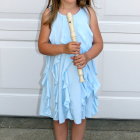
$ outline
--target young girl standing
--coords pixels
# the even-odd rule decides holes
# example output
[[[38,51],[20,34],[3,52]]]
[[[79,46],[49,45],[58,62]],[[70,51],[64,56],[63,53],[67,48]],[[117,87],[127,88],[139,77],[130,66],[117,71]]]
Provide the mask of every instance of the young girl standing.
[[[97,18],[94,10],[91,6],[91,0],[49,0],[48,6],[42,15],[41,24],[41,28],[38,41],[38,47],[40,52],[46,56],[46,66],[43,73],[42,87],[42,93],[40,105],[39,115],[48,117],[53,118],[54,131],[56,140],[66,140],[68,135],[68,119],[72,121],[72,129],[71,140],[83,140],[86,124],[86,118],[92,118],[98,111],[98,97],[96,93],[100,86],[100,82],[97,78],[97,72],[96,67],[94,62],[94,58],[102,51],[103,47],[103,42],[101,34],[99,29],[98,24]],[[76,35],[77,42],[71,41],[70,31],[66,14],[70,11],[73,15],[74,26]],[[84,78],[85,82],[80,82],[79,79],[77,68],[83,69]],[[78,57],[74,55],[79,54]]]

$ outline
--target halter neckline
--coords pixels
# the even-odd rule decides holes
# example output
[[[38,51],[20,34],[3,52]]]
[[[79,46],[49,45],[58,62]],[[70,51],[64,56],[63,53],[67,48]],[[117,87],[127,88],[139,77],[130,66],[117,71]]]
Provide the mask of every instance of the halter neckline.
[[[81,9],[81,6],[79,10],[77,10],[79,11],[74,14],[71,15],[75,16],[78,15],[80,13]],[[68,15],[64,14],[63,14],[58,11],[58,14],[62,16],[66,16],[65,17]]]

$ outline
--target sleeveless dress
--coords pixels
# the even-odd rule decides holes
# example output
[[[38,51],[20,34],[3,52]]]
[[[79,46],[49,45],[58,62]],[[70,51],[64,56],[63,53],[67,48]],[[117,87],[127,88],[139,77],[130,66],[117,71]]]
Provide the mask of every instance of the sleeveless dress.
[[[49,117],[54,119],[52,120],[59,120],[60,124],[65,122],[65,119],[75,120],[73,121],[77,124],[79,124],[83,121],[81,120],[87,118],[92,118],[98,112],[98,108],[99,102],[97,92],[101,85],[97,77],[97,71],[96,66],[93,59],[89,61],[83,69],[84,77],[85,82],[80,82],[79,79],[77,68],[73,63],[71,58],[69,58],[75,54],[60,54],[53,56],[45,55],[46,59],[45,68],[43,72],[43,78],[41,82],[42,88],[41,100],[40,101],[39,115]],[[86,8],[81,8],[77,13],[73,15],[74,26],[76,35],[77,42],[81,42],[80,49],[80,54],[85,52],[89,50],[92,46],[93,38],[93,33],[89,26],[89,17]],[[49,39],[52,44],[65,44],[71,42],[70,30],[69,27],[66,15],[62,14],[58,11],[57,17],[53,23]]]

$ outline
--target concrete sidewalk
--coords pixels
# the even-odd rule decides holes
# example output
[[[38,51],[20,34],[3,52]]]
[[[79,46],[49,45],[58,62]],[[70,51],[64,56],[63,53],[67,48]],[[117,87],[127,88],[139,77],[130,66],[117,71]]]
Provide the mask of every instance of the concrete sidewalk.
[[[54,140],[53,127],[51,118],[27,117],[14,117],[0,116],[0,140]],[[93,118],[95,119],[87,119],[87,124],[85,136],[84,140],[140,140],[140,120],[121,120],[101,119],[97,119]],[[69,121],[69,138],[70,140],[71,128],[71,121]]]

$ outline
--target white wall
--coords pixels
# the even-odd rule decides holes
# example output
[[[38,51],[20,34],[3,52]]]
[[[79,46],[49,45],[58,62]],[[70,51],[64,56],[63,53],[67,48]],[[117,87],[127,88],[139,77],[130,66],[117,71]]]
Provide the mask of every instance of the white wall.
[[[104,49],[100,55],[96,59],[99,79],[102,85],[100,91],[98,92],[100,104],[99,109],[99,113],[94,117],[103,118],[129,118],[133,119],[140,118],[140,113],[139,109],[140,101],[140,85],[139,87],[140,79],[140,62],[139,64],[140,56],[140,11],[139,7],[140,2],[137,0],[119,0],[115,1],[109,0],[96,0],[97,10],[96,8],[100,29],[101,30],[104,42]],[[43,55],[38,52],[37,43],[38,35],[40,27],[40,12],[42,12],[46,5],[46,0],[39,1],[29,0],[20,1],[16,0],[11,1],[9,0],[0,1],[0,115],[7,115],[30,116],[37,116],[39,104],[39,99],[41,92],[41,87],[40,85],[42,72],[44,67],[45,61]]]
[[[101,89],[99,93],[100,99],[100,111],[97,116],[101,118],[109,118],[140,119],[140,112],[139,108],[140,104],[140,85],[139,87],[140,80],[140,62],[139,64],[140,56],[140,10],[139,6],[140,2],[139,0],[118,0],[114,1],[110,0],[101,0],[96,2],[98,7],[97,14],[98,12],[98,16],[100,23],[100,28],[104,41],[104,49],[102,53],[98,58],[98,68],[100,72],[100,78],[102,85]]]
[[[42,73],[44,67],[45,59],[43,59],[43,55],[39,53],[37,43],[38,35],[40,27],[40,14],[46,6],[46,1],[42,0],[43,1],[27,0],[22,1],[16,0],[6,0],[4,1],[0,1],[0,115],[19,115],[36,116],[38,110],[39,98],[40,93],[41,89],[40,85]]]

